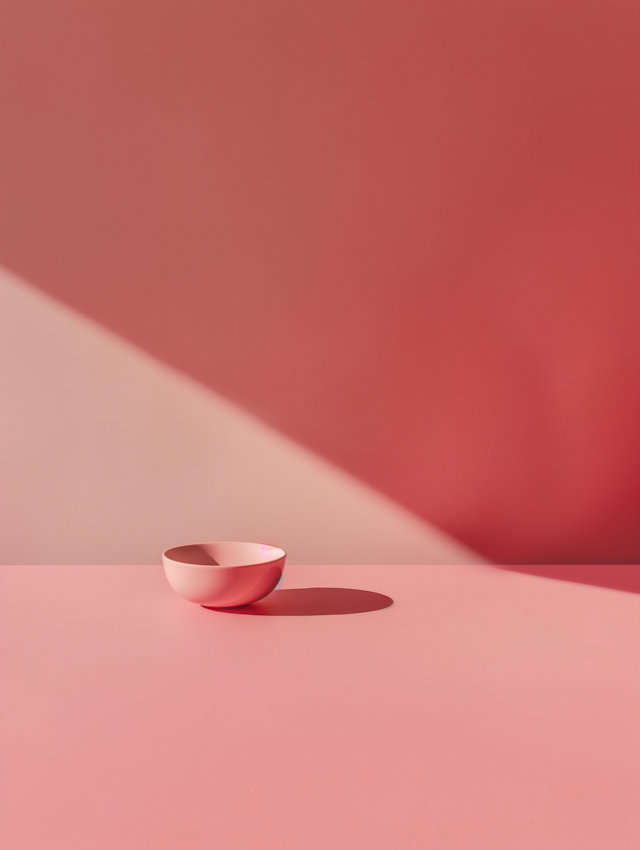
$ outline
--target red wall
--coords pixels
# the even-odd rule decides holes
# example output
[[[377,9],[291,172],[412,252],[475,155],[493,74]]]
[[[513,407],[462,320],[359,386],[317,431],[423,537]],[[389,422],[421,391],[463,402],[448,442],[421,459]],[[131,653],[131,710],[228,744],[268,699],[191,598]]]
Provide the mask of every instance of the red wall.
[[[0,163],[0,261],[35,284],[217,390],[489,556],[501,562],[626,562],[640,559],[639,227],[640,161],[640,3],[580,2],[311,0],[206,2],[175,0],[4,0],[0,5],[0,108],[4,119]]]

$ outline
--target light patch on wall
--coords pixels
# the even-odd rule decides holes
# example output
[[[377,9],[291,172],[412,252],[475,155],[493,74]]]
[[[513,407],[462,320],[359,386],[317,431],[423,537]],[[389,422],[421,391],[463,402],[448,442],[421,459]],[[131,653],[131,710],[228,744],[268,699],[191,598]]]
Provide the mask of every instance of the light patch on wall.
[[[291,563],[405,563],[484,563],[483,559],[389,499],[285,437],[221,397],[31,287],[10,272],[0,271],[0,376],[4,409],[0,445],[0,561],[4,563],[158,563],[161,551],[171,545],[217,539],[263,540],[285,547]]]

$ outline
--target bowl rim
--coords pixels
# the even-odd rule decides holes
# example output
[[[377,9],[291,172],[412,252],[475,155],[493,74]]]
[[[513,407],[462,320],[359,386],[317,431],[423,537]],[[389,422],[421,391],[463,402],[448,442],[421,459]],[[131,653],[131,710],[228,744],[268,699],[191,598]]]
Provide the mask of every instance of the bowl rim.
[[[226,569],[236,569],[246,567],[255,567],[273,564],[286,558],[287,552],[280,546],[271,543],[248,541],[223,541],[217,540],[197,543],[188,543],[177,546],[173,546],[163,551],[162,556],[163,562],[166,560],[174,564],[180,564],[195,569],[213,570]],[[170,553],[182,548],[215,545],[220,544],[235,544],[259,546],[268,546],[274,549],[277,549],[280,554],[268,560],[253,562],[245,564],[219,565],[213,564],[195,564],[191,562],[174,559]]]

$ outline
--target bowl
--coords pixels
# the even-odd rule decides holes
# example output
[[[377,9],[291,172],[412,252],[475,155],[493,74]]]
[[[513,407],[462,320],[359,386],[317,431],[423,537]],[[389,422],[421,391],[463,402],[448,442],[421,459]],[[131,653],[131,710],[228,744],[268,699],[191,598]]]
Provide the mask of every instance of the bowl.
[[[211,542],[213,543],[190,544],[167,549],[162,555],[165,574],[170,585],[177,594],[190,602],[211,607],[234,607],[249,604],[265,597],[274,589],[280,580],[284,568],[286,553],[283,549],[267,544],[243,542]]]

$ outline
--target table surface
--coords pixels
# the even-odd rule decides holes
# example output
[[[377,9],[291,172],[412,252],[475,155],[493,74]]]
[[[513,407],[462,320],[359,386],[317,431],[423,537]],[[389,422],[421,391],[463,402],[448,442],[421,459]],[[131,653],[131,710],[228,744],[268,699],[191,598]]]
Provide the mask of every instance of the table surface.
[[[159,566],[6,566],[0,568],[1,733],[0,841],[4,850],[212,850],[312,850],[319,848],[486,850],[638,850],[640,838],[640,594],[472,566],[287,566],[283,588],[245,613],[209,610],[183,601],[170,590]]]

